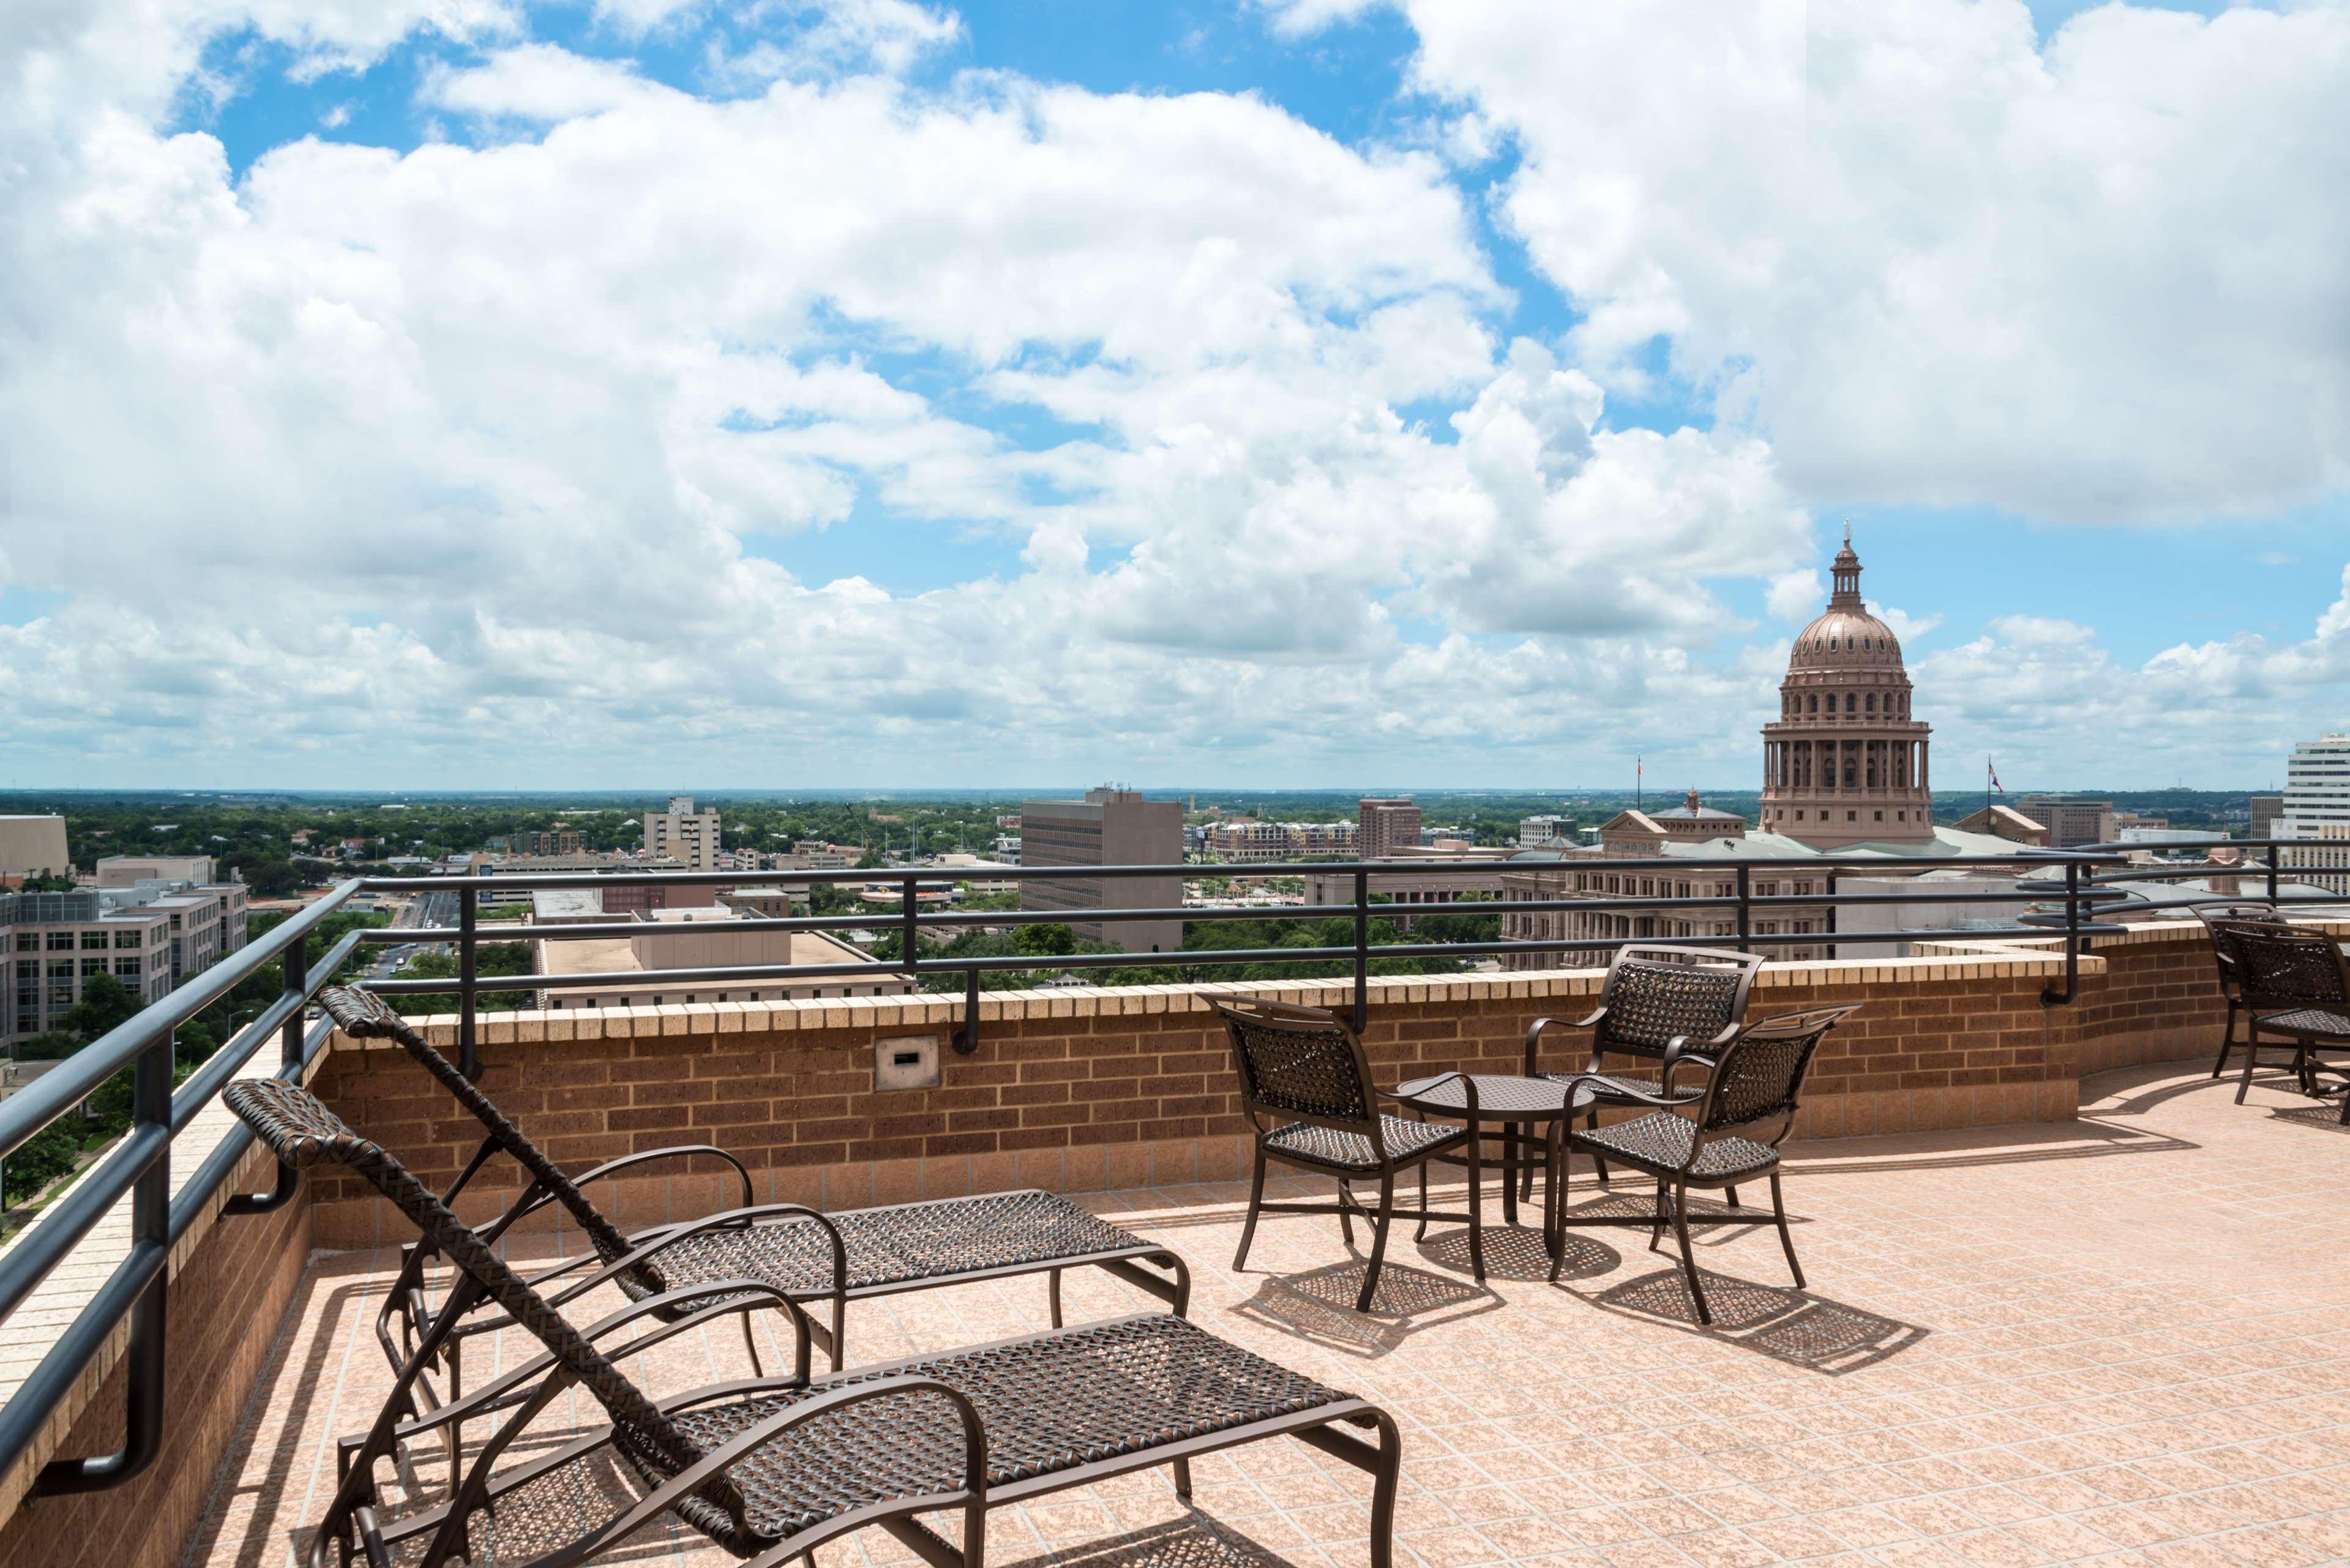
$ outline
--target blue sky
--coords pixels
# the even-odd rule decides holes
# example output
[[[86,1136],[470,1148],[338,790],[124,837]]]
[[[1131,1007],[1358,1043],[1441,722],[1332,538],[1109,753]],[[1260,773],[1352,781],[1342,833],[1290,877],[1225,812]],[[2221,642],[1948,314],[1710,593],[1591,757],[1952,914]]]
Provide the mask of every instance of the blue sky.
[[[2338,249],[2345,8],[1939,1],[1745,9],[1332,0],[921,5],[913,0],[367,3],[311,18],[195,5],[158,24],[106,0],[59,30],[0,45],[20,101],[0,126],[36,172],[5,196],[28,243],[0,353],[0,417],[17,460],[0,504],[0,706],[28,782],[347,786],[390,758],[404,786],[657,785],[665,769],[754,786],[988,784],[1093,773],[1285,785],[1592,783],[1636,750],[1702,784],[1745,784],[1783,652],[1847,518],[1944,745],[2035,784],[2264,782],[2293,739],[2350,722],[2350,389]]]

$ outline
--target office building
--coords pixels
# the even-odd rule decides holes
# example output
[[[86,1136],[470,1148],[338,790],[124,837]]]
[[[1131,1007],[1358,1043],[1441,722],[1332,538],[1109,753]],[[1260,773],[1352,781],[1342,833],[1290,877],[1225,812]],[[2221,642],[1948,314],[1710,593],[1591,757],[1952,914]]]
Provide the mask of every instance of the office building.
[[[692,796],[671,796],[667,812],[646,812],[642,823],[644,854],[673,857],[687,870],[708,871],[718,870],[721,844],[720,815],[714,808],[697,812]]]
[[[1020,882],[1023,909],[1081,911],[1107,908],[1170,909],[1181,906],[1182,809],[1180,801],[1147,801],[1136,791],[1104,788],[1089,791],[1082,801],[1040,800],[1024,802],[1021,811],[1020,864],[1026,868],[1167,864],[1171,869],[1166,877],[1032,879]],[[1183,943],[1181,921],[1106,922],[1072,920],[1073,932],[1081,939],[1112,944],[1130,952],[1178,951]]]
[[[96,862],[97,885],[102,888],[130,888],[142,881],[168,881],[208,885],[215,881],[214,861],[210,856],[114,856],[102,857]]]
[[[1376,861],[1393,858],[1396,850],[1420,845],[1421,811],[1409,797],[1363,798],[1358,803],[1357,854],[1360,859]]]
[[[2333,893],[2350,893],[2350,733],[2329,732],[2315,740],[2297,743],[2289,760],[2282,814],[2276,818],[2274,837],[2310,841],[2307,847],[2296,844],[2280,848],[2278,865],[2328,873],[2303,878]]]
[[[2249,827],[2248,836],[2255,840],[2276,836],[2276,823],[2283,815],[2284,801],[2282,795],[2253,795],[2248,801]]]
[[[247,894],[242,883],[208,884],[149,879],[129,887],[78,888],[70,893],[0,893],[0,953],[10,984],[0,995],[0,1040],[7,1043],[63,1026],[64,1017],[81,999],[87,981],[102,971],[113,974],[143,1004],[159,1001],[178,984],[245,945]]]
[[[1273,862],[1315,857],[1354,857],[1357,841],[1357,826],[1347,822],[1313,823],[1273,822],[1245,817],[1218,821],[1205,828],[1201,845],[1209,855],[1226,862]]]
[[[2061,849],[2112,842],[2117,826],[2112,801],[2041,794],[2022,796],[2015,804],[2015,810],[2048,829],[2050,846]]]
[[[2328,732],[2317,739],[2298,743],[2288,761],[2286,787],[2282,801],[2278,836],[2317,838],[2319,828],[2329,824],[2350,826],[2350,733]]]
[[[13,881],[29,876],[71,876],[64,819],[59,815],[0,815],[0,877]]]
[[[1539,815],[1521,819],[1518,837],[1519,846],[1528,848],[1570,845],[1576,842],[1576,825],[1574,818],[1556,815]]]

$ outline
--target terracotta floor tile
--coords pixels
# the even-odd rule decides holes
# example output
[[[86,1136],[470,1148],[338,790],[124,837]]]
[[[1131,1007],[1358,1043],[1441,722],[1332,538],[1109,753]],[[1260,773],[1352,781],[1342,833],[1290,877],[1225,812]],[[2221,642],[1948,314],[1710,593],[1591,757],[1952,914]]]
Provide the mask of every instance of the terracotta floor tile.
[[[1674,1261],[1629,1231],[1572,1231],[1570,1269],[1551,1287],[1534,1231],[1490,1230],[1491,1278],[1471,1281],[1461,1227],[1397,1234],[1376,1314],[1350,1311],[1362,1264],[1324,1219],[1268,1216],[1244,1274],[1229,1271],[1244,1190],[1230,1183],[1082,1194],[1086,1206],[1180,1249],[1194,1269],[1193,1319],[1245,1347],[1388,1408],[1405,1436],[1397,1560],[1426,1568],[1812,1564],[2001,1568],[2035,1563],[2292,1568],[2350,1561],[2350,1260],[2334,1220],[2350,1203],[2345,1147],[2276,1078],[2258,1079],[2245,1106],[2191,1064],[2091,1079],[2072,1127],[1995,1128],[1792,1146],[1786,1186],[1811,1289],[1789,1289],[1774,1234],[1738,1223],[1695,1228],[1717,1325],[1696,1324]],[[1367,1568],[1368,1478],[1284,1439],[1200,1458],[1188,1505],[1159,1467],[996,1514],[990,1552],[1003,1568]],[[390,1386],[370,1322],[400,1260],[393,1246],[316,1259],[251,1423],[217,1479],[210,1512],[190,1543],[189,1568],[276,1568],[316,1522],[334,1490],[334,1438],[365,1427]],[[1022,1277],[860,1303],[850,1310],[849,1360],[859,1365],[1044,1329],[1042,1282]],[[622,1358],[624,1370],[662,1392],[748,1375],[741,1334],[728,1324],[704,1326]],[[591,1487],[568,1501],[510,1500],[498,1519],[506,1553],[576,1520]],[[630,1543],[629,1562],[681,1568],[733,1560],[668,1520]],[[822,1547],[819,1568],[911,1568],[920,1559],[879,1530]],[[1073,1324],[1149,1305],[1121,1281],[1087,1271],[1066,1281]],[[464,1382],[479,1388],[538,1349],[511,1329],[469,1344]],[[533,1453],[600,1422],[597,1403],[576,1386],[549,1406]],[[577,1230],[508,1240],[505,1255],[536,1267],[578,1255]],[[769,1314],[755,1330],[770,1369],[789,1362],[787,1325]],[[1596,1212],[1642,1197],[1605,1198],[1585,1169],[1570,1199]],[[585,1323],[623,1304],[608,1288],[571,1309]],[[438,1449],[418,1449],[418,1478],[437,1487],[445,1470]],[[411,1506],[389,1467],[381,1475],[391,1512]]]

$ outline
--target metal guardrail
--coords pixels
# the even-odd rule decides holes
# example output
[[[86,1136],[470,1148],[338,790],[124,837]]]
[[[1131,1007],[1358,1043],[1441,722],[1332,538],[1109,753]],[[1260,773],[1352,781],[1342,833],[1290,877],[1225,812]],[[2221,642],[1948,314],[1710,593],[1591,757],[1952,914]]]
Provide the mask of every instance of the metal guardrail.
[[[130,1481],[151,1464],[161,1447],[168,1253],[215,1199],[253,1144],[241,1126],[220,1142],[175,1199],[169,1187],[173,1141],[273,1036],[280,1043],[276,1075],[298,1082],[332,1032],[325,1021],[305,1023],[312,999],[364,945],[453,943],[460,952],[456,977],[373,981],[384,995],[456,994],[463,1068],[478,1070],[477,999],[483,991],[598,989],[615,984],[613,975],[480,976],[480,942],[512,939],[476,918],[481,890],[612,887],[611,877],[595,874],[526,874],[514,877],[370,878],[344,885],[160,1000],[0,1105],[0,1158],[14,1151],[126,1067],[133,1073],[134,1121],[121,1140],[0,1256],[0,1320],[13,1314],[122,1198],[131,1199],[132,1248],[0,1412],[0,1473],[16,1464],[116,1329],[129,1323],[126,1441],[116,1454],[50,1460],[31,1486],[34,1497],[106,1489]],[[2077,996],[2077,958],[2088,938],[2120,929],[2093,918],[2125,880],[2215,874],[2211,867],[2133,867],[2119,854],[2146,846],[2100,846],[2088,852],[2025,851],[2014,856],[1937,857],[1574,858],[1575,870],[1733,876],[1731,895],[1622,895],[1432,905],[1372,903],[1368,877],[1456,873],[1458,862],[1253,864],[1228,876],[1352,876],[1352,900],[1291,911],[1252,906],[972,911],[920,909],[918,885],[940,879],[939,868],[787,872],[791,884],[898,883],[900,961],[830,965],[766,965],[647,971],[667,981],[720,983],[902,973],[914,981],[943,971],[965,978],[964,1015],[954,1043],[965,1054],[978,1047],[979,975],[997,971],[1352,961],[1356,1024],[1366,1023],[1369,966],[1375,958],[1610,951],[1630,938],[1372,943],[1370,920],[1387,914],[1413,919],[1440,913],[1534,913],[1613,909],[1732,911],[1739,949],[1834,944],[1836,932],[1757,932],[1754,914],[1775,908],[2016,901],[2017,892],[2048,901],[2011,928],[1851,933],[1846,941],[2064,936],[2068,981],[2043,998],[2054,1006]],[[1352,919],[1347,946],[970,958],[922,957],[922,931],[986,925],[1282,919]],[[284,961],[280,995],[173,1091],[173,1032],[276,959]],[[458,925],[354,929],[321,955],[311,952],[313,929],[360,891],[457,894]],[[2023,867],[2037,870],[2012,892],[1942,890],[1863,894],[1836,891],[1835,875]],[[1118,880],[1197,875],[1198,867],[991,867],[988,880]],[[837,930],[874,926],[870,913],[730,920],[729,931]],[[282,1168],[271,1191],[230,1196],[224,1214],[255,1214],[282,1206],[298,1190],[295,1172]],[[631,874],[626,884],[738,886],[771,872]],[[1755,872],[1806,872],[1823,880],[1820,893],[1755,895]],[[580,923],[527,927],[532,940],[610,939],[614,926]],[[647,921],[628,927],[629,935],[686,935],[690,925]],[[1703,947],[1723,938],[1638,937],[1642,942]],[[2245,876],[2277,870],[2257,864],[2216,874]],[[2231,841],[2241,850],[2291,841]]]

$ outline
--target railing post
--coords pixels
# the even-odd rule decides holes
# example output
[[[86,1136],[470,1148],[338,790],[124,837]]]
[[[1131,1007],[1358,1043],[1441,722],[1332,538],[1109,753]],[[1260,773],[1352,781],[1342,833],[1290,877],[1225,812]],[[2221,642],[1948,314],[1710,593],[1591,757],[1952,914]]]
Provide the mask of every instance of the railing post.
[[[1739,950],[1742,953],[1751,952],[1752,912],[1750,904],[1751,869],[1742,865],[1735,868],[1737,905],[1737,931]]]
[[[477,953],[477,896],[469,877],[459,892],[459,938],[460,991],[459,1065],[462,1075],[470,1080],[479,1076],[476,1032]]]
[[[918,992],[919,941],[917,892],[917,877],[910,875],[903,879],[901,916],[901,947],[906,973]]]
[[[130,1334],[124,1367],[126,1410],[123,1446],[116,1454],[48,1462],[35,1480],[34,1496],[109,1490],[139,1476],[151,1464],[161,1449],[165,1402],[168,1262],[167,1257],[129,1313]],[[133,1066],[131,1136],[160,1127],[168,1137],[173,1075],[174,1032],[166,1028],[139,1054]],[[167,1253],[170,1244],[171,1151],[168,1142],[131,1188],[131,1251]]]
[[[308,982],[308,937],[307,931],[287,949],[282,960],[285,992],[296,994],[306,992]],[[303,1058],[306,1009],[296,1009],[286,1022],[281,1031],[281,1065],[298,1065]]]
[[[1358,1035],[1367,1026],[1367,963],[1368,952],[1367,931],[1368,912],[1367,897],[1367,871],[1358,868],[1355,874],[1354,903],[1355,907],[1354,932],[1355,958],[1353,1026]]]
[[[2267,888],[2268,900],[2273,907],[2278,903],[2280,892],[2279,865],[2281,854],[2277,842],[2272,838],[2267,845]]]

